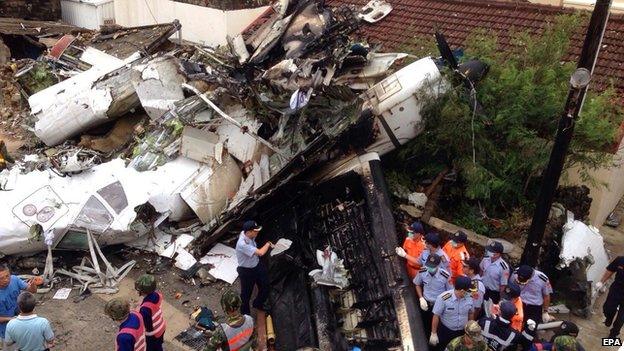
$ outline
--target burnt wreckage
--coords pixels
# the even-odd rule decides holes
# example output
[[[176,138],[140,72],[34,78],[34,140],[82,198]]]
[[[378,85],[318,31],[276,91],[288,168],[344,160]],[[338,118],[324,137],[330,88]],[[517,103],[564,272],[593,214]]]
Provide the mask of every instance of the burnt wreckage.
[[[348,7],[329,9],[321,1],[280,2],[271,7],[241,35],[228,39],[229,53],[200,46],[181,46],[167,52],[152,52],[150,44],[138,52],[118,52],[106,45],[105,38],[118,38],[102,33],[94,40],[104,51],[72,44],[72,38],[64,37],[55,46],[59,51],[54,64],[62,63],[75,71],[69,78],[29,96],[35,136],[55,150],[53,162],[41,152],[31,157],[38,164],[34,169],[25,161],[0,173],[0,189],[8,190],[2,212],[16,214],[0,224],[0,228],[10,239],[0,243],[0,252],[11,254],[68,248],[125,243],[173,223],[195,217],[201,230],[192,243],[193,253],[204,251],[220,240],[238,234],[240,222],[253,217],[266,227],[258,241],[291,239],[292,248],[268,258],[271,278],[270,310],[277,332],[276,349],[289,350],[310,346],[326,350],[345,350],[354,344],[373,349],[428,350],[417,304],[403,264],[393,253],[398,243],[389,197],[380,167],[380,157],[416,137],[422,130],[421,107],[454,85],[466,87],[466,96],[478,111],[478,102],[474,100],[474,85],[488,68],[476,60],[459,65],[441,34],[437,37],[442,59],[422,58],[393,73],[389,69],[395,61],[408,55],[397,53],[382,53],[348,38],[362,20],[375,23],[386,15],[392,6],[376,0],[359,13]],[[134,141],[93,154],[89,151],[101,138],[82,138],[77,148],[76,137],[104,124],[123,121],[144,132]],[[154,35],[157,46],[180,25],[175,23]],[[50,211],[51,216],[41,219],[33,203],[64,209]],[[75,68],[77,56],[91,65],[83,70]],[[40,229],[36,237],[29,236],[29,228]],[[441,74],[446,68],[452,72],[450,80]]]
[[[223,237],[239,234],[241,220],[255,218],[265,227],[258,239],[258,245],[283,238],[293,241],[290,250],[265,258],[269,267],[271,286],[269,308],[277,334],[275,342],[276,350],[291,350],[312,346],[324,350],[347,350],[356,345],[371,350],[428,350],[414,291],[409,283],[404,264],[392,253],[398,242],[389,196],[381,168],[380,157],[416,136],[422,129],[419,111],[428,94],[433,98],[453,84],[466,86],[466,95],[477,111],[480,106],[474,98],[474,83],[487,73],[487,66],[475,60],[459,65],[441,34],[436,34],[442,60],[422,59],[385,78],[357,97],[341,100],[344,108],[330,110],[347,93],[324,88],[324,93],[309,101],[308,112],[318,115],[307,122],[321,120],[324,125],[306,142],[306,146],[265,183],[240,202],[223,213],[216,223],[205,225],[203,234],[194,244],[205,249]],[[341,260],[348,277],[348,283],[340,289],[310,278],[314,269],[331,255]],[[360,48],[352,46],[342,60],[343,70],[348,70],[348,63],[360,61],[357,52]],[[443,79],[440,70],[450,68],[454,73],[450,82]],[[321,48],[317,41],[297,46],[297,48]],[[279,23],[270,19],[258,30],[267,33],[268,23]],[[324,56],[320,62],[336,58],[334,45],[334,55]],[[292,45],[283,44],[287,57]],[[343,24],[328,28],[353,28]],[[327,54],[333,50],[320,49]],[[336,38],[336,33],[326,36]]]

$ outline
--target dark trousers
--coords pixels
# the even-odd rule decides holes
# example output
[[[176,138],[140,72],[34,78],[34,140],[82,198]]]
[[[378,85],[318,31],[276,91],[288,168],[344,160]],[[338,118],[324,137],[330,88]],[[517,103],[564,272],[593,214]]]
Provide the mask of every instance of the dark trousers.
[[[523,302],[523,314],[524,312],[523,325],[526,326],[527,319],[532,319],[538,324],[542,323],[542,305],[530,305]],[[532,332],[527,329],[526,332],[530,335],[535,336],[536,332],[534,331]]]
[[[494,304],[498,304],[500,301],[500,291],[492,290],[486,288],[484,295],[484,301],[486,301],[489,299],[491,299],[492,300]]]
[[[437,334],[439,339],[439,344],[432,350],[438,351],[446,350],[445,349],[449,342],[455,338],[464,334],[464,329],[457,330],[457,331],[449,329],[440,322],[438,326],[438,330]]]
[[[615,338],[619,336],[621,328],[624,324],[624,296],[621,291],[617,291],[612,286],[609,291],[607,298],[603,306],[603,313],[606,319],[605,323],[610,326],[613,322],[609,335],[610,338]]]
[[[164,335],[164,333],[161,337],[157,338],[156,338],[152,336],[146,336],[146,351],[163,351]]]
[[[431,326],[433,315],[432,311],[433,307],[433,303],[428,302],[428,310],[426,311],[421,310],[421,316],[422,318],[424,331],[427,338],[430,336],[431,330]]]
[[[249,303],[255,286],[258,286],[258,292],[256,297],[253,302],[253,307],[259,310],[264,310],[264,304],[269,294],[269,282],[268,271],[262,263],[259,263],[253,268],[238,267],[237,270],[239,274],[241,286],[241,301],[242,299],[241,313],[244,314],[250,315],[250,308]]]

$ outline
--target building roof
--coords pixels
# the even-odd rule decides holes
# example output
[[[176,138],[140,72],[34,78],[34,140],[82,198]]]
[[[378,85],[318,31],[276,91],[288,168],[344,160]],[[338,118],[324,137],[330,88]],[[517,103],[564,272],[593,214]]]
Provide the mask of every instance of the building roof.
[[[444,34],[452,48],[462,46],[468,35],[481,28],[496,32],[502,49],[509,47],[512,27],[517,31],[527,30],[532,33],[538,33],[558,15],[573,13],[573,9],[519,2],[502,2],[487,0],[388,0],[394,9],[387,17],[374,24],[363,23],[359,33],[371,43],[380,43],[384,52],[403,48],[415,37],[432,36],[438,29]],[[611,14],[595,70],[594,80],[595,88],[602,90],[613,79],[617,89],[624,93],[624,15]],[[582,25],[572,39],[570,51],[566,60],[576,62],[581,52],[586,25]],[[369,0],[328,0],[328,5],[336,7],[342,5],[364,6]]]

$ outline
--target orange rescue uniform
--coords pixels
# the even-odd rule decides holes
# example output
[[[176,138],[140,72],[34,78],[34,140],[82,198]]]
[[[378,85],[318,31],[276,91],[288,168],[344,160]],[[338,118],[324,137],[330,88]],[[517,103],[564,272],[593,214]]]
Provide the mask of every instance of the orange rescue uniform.
[[[463,275],[463,261],[469,259],[469,253],[464,245],[456,248],[452,246],[450,239],[444,246],[443,250],[448,256],[450,261],[449,266],[450,271],[451,275],[451,281],[453,285],[457,276]]]
[[[416,258],[420,257],[426,246],[424,241],[421,239],[416,239],[406,238],[403,244],[403,248],[407,254],[411,256]],[[419,271],[421,267],[421,265],[413,263],[406,259],[406,265],[408,274],[411,280],[413,280]]]
[[[520,332],[522,332],[523,328],[523,320],[524,316],[523,311],[523,306],[522,301],[520,297],[519,297],[517,298],[516,298],[514,302],[513,302],[517,310],[516,314],[512,317],[511,323],[511,327],[516,330]]]

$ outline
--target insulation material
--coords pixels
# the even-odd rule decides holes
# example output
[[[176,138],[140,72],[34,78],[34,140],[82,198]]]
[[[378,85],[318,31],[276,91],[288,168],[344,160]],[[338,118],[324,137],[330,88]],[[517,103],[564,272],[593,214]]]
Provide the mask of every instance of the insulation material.
[[[145,65],[137,68],[141,73],[142,80],[134,83],[135,90],[143,108],[152,120],[158,119],[166,112],[173,108],[175,102],[185,99],[181,86],[185,81],[184,77],[178,72],[178,66],[174,60],[170,58],[164,58],[164,59],[152,61]]]
[[[221,137],[219,141],[224,143],[229,153],[238,160],[244,163],[251,160],[253,160],[260,155],[258,155],[259,142],[250,135],[241,130],[239,127],[230,123],[222,123],[217,129],[216,133]],[[232,113],[228,113],[232,117],[243,125],[247,126],[251,132],[257,133],[261,125],[260,121],[250,118],[248,118],[244,115],[245,111],[240,111],[236,114]]]
[[[220,279],[232,285],[238,276],[237,268],[238,266],[235,249],[219,243],[217,243],[205,256],[200,259],[200,263],[205,264],[209,264],[214,267],[208,271],[215,279]]]
[[[53,211],[44,211],[40,216],[40,224],[53,233],[55,243],[59,242],[70,228],[82,226],[95,230],[105,228],[103,233],[96,232],[99,244],[115,244],[136,240],[141,233],[132,230],[131,225],[137,216],[134,208],[149,202],[160,213],[178,213],[181,205],[180,190],[199,170],[202,165],[195,161],[180,157],[153,171],[139,172],[131,168],[126,168],[124,160],[116,159],[70,177],[61,177],[49,170],[21,174],[18,166],[0,173],[0,179],[12,179],[6,185],[0,204],[0,231],[2,238],[0,245],[0,254],[12,254],[34,252],[46,249],[43,240],[29,240],[29,227],[44,207],[54,207]],[[29,206],[26,210],[27,214],[35,213],[35,217],[23,215],[19,218],[14,213],[24,213],[24,207],[32,202],[33,207]]]
[[[217,217],[226,207],[229,201],[236,193],[242,178],[242,173],[238,165],[233,158],[228,155],[222,164],[214,163],[210,166],[204,167],[200,173],[182,190],[181,195],[184,200],[193,210],[203,223],[208,223]]]

